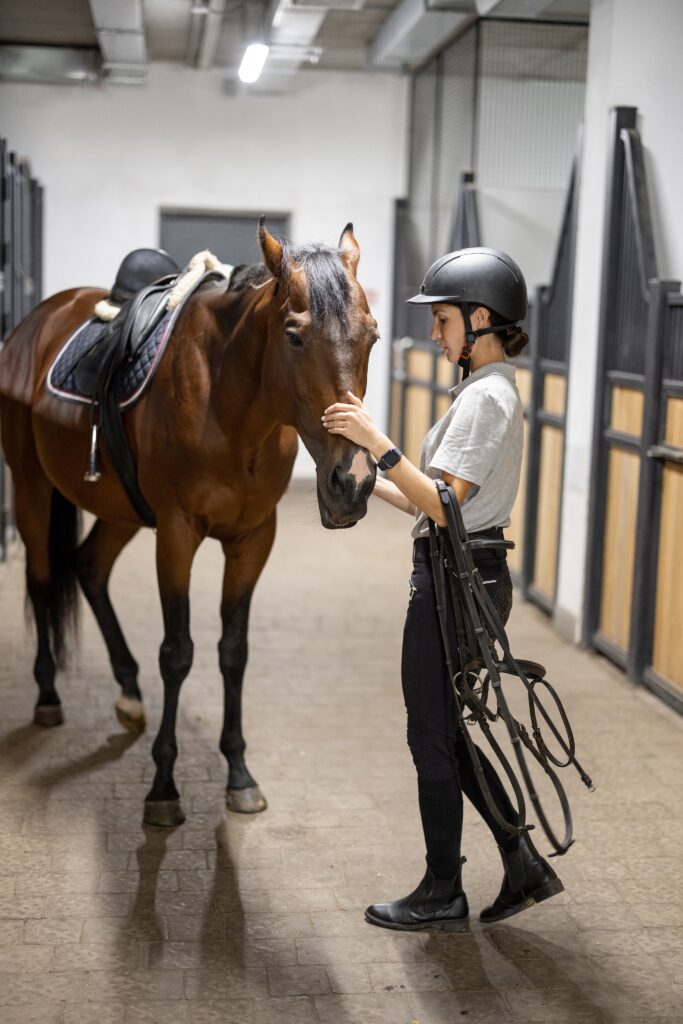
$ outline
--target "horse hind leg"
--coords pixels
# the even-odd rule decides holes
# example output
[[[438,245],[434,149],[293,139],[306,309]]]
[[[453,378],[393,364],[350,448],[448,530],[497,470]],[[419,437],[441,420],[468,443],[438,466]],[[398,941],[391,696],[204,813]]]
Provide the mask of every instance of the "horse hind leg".
[[[76,622],[78,606],[75,585],[74,559],[78,530],[78,514],[76,508],[54,489],[40,469],[30,484],[20,476],[15,478],[16,512],[17,526],[26,548],[26,573],[27,595],[34,614],[37,634],[37,652],[34,664],[34,677],[40,691],[34,712],[34,723],[44,727],[60,725],[64,720],[61,702],[55,685],[56,667],[63,665],[66,630],[70,621]]]
[[[114,705],[118,720],[129,731],[137,735],[144,731],[146,722],[142,697],[138,684],[138,665],[128,647],[108,594],[108,582],[114,564],[121,551],[137,532],[140,527],[116,525],[97,520],[76,553],[76,570],[81,587],[97,621],[106,645],[115,678],[121,688],[121,693]]]

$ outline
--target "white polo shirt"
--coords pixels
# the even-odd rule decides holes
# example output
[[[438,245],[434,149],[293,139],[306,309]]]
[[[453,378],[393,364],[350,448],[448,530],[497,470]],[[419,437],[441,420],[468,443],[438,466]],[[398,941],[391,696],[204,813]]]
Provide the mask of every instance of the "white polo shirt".
[[[521,399],[515,383],[515,367],[506,362],[493,362],[479,368],[449,392],[453,400],[451,407],[426,435],[420,454],[420,469],[433,479],[440,479],[445,472],[469,481],[474,485],[461,506],[465,528],[470,533],[494,527],[505,527],[511,524],[510,513],[516,499],[520,479],[523,447],[523,411]],[[418,509],[412,535],[416,538],[429,536],[428,517]]]

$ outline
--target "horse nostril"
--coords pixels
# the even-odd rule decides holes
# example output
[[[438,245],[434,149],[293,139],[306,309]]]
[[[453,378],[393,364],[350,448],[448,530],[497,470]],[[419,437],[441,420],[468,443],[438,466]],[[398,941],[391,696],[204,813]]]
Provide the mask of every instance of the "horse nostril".
[[[339,467],[334,467],[328,478],[328,486],[330,494],[338,498],[342,497],[344,493],[344,479]]]

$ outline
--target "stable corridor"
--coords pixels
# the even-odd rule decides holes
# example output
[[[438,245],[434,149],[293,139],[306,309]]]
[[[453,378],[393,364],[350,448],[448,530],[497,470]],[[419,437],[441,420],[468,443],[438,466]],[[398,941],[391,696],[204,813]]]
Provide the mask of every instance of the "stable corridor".
[[[562,772],[574,810],[576,845],[556,865],[567,892],[500,925],[481,927],[477,912],[498,893],[502,866],[484,826],[466,809],[464,881],[473,917],[469,935],[397,934],[364,923],[367,903],[406,894],[425,870],[414,774],[407,745],[399,672],[402,619],[408,597],[410,522],[399,513],[373,500],[367,518],[352,530],[329,533],[320,528],[313,483],[294,485],[281,504],[278,537],[254,600],[244,704],[249,766],[270,803],[265,814],[242,818],[222,809],[226,765],[218,750],[223,691],[217,663],[221,558],[219,545],[207,541],[197,556],[192,584],[193,669],[181,692],[177,775],[187,822],[171,832],[141,827],[142,803],[152,777],[151,744],[159,719],[161,690],[156,664],[162,624],[154,573],[154,536],[145,530],[129,545],[114,572],[111,594],[141,671],[149,731],[137,740],[119,727],[111,705],[118,692],[94,620],[84,605],[80,646],[60,682],[66,725],[46,732],[30,724],[34,699],[32,635],[24,620],[23,554],[17,544],[0,572],[0,1019],[3,1024],[439,1024],[462,1020],[500,1024],[683,1024],[683,892],[681,884],[683,719],[631,684],[608,661],[564,643],[538,608],[516,601],[509,628],[515,654],[542,662],[563,697],[577,737],[578,754],[598,787],[589,795],[574,772]]]

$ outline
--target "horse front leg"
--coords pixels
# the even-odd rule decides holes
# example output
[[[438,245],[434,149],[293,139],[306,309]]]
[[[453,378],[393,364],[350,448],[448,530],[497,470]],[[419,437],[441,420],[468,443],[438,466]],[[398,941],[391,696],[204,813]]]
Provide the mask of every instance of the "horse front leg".
[[[157,571],[164,622],[164,637],[159,654],[159,664],[164,687],[164,700],[161,724],[152,748],[156,771],[154,782],[145,800],[144,823],[164,827],[172,827],[182,824],[185,818],[173,777],[173,770],[177,755],[176,720],[180,689],[191,668],[193,657],[193,645],[190,632],[189,584],[192,561],[202,538],[186,521],[177,519],[170,523],[159,523],[157,527]]]
[[[275,512],[269,520],[237,543],[224,543],[225,567],[221,608],[222,634],[218,647],[220,668],[224,685],[224,719],[220,745],[221,751],[228,761],[228,777],[226,793],[226,805],[229,810],[242,813],[256,813],[267,808],[267,801],[246,765],[245,755],[246,745],[242,731],[242,693],[244,676],[248,655],[248,624],[251,599],[255,585],[271,550],[275,532]]]

